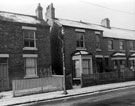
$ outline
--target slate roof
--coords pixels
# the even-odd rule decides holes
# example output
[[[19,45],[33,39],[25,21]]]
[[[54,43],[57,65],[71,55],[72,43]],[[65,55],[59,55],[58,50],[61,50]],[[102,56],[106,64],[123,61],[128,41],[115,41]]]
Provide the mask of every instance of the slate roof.
[[[89,23],[79,21],[75,21],[64,19],[62,19],[56,18],[55,21],[57,23],[64,26],[74,27],[79,28],[86,29],[90,29],[103,31],[103,37],[116,38],[120,39],[135,40],[135,30],[124,29],[120,28],[110,27],[112,28],[106,28],[100,25]]]
[[[40,20],[36,18],[36,16],[27,15],[15,13],[8,12],[2,11],[0,11],[0,20],[4,21],[15,22],[23,23],[30,24],[38,24],[47,25],[47,24],[44,20]]]

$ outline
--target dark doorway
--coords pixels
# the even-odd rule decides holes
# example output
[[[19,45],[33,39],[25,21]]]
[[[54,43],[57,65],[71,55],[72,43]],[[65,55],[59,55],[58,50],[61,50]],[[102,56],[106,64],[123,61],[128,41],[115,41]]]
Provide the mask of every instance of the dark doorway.
[[[96,61],[97,73],[102,73],[103,71],[103,58],[96,58]]]

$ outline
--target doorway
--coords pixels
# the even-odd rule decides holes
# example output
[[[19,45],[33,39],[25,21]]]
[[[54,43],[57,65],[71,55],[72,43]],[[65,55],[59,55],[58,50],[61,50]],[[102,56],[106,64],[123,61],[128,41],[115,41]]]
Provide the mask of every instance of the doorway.
[[[8,90],[9,88],[9,83],[8,70],[8,59],[6,58],[0,58],[0,91]]]
[[[97,73],[102,73],[103,71],[103,58],[96,58],[97,71]]]

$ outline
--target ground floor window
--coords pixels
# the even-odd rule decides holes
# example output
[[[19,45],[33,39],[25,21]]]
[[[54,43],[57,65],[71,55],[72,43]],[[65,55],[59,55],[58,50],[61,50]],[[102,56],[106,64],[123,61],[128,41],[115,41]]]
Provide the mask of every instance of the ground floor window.
[[[135,60],[130,60],[130,69],[133,71],[135,71]]]
[[[74,52],[74,55],[72,56],[73,66],[73,79],[76,79],[74,80],[79,79],[79,81],[83,73],[84,74],[86,75],[87,74],[92,74],[93,73],[92,66],[92,55],[91,55],[86,51],[83,50],[81,51],[76,50],[78,51]]]
[[[90,74],[91,72],[90,59],[83,59],[83,65],[82,63],[83,69],[83,74]]]
[[[24,77],[33,77],[37,76],[37,59],[35,58],[25,58],[25,66],[26,76]]]
[[[125,68],[125,60],[120,60],[120,68]]]
[[[126,60],[122,59],[118,60],[113,60],[114,64],[114,69],[121,69],[119,70],[123,71],[126,65]]]
[[[0,64],[7,64],[7,58],[0,58]]]
[[[131,66],[135,66],[135,60],[130,60],[130,62]]]

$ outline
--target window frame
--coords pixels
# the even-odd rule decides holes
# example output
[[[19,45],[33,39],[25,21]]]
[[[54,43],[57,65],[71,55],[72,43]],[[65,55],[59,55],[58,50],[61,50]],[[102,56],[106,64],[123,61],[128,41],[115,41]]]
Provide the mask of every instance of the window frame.
[[[24,48],[36,48],[36,31],[35,30],[23,29],[23,42]],[[26,39],[29,43],[29,46],[26,46],[25,43]],[[33,45],[35,46],[30,46],[30,42],[33,41],[34,42]],[[30,36],[30,33],[33,32],[33,38],[30,38],[31,34]],[[25,30],[28,34],[28,36],[29,38],[24,37],[27,36],[25,34]]]
[[[109,51],[114,50],[114,47],[113,47],[113,40],[111,39],[108,40],[108,49]],[[109,41],[112,43],[109,43]],[[111,46],[109,47],[109,46]],[[110,47],[111,47],[111,48]]]
[[[124,50],[125,44],[124,46],[124,42],[125,41],[121,40],[119,42],[119,50]],[[121,47],[122,47],[122,48],[121,49]]]
[[[85,33],[83,32],[76,32],[76,47],[79,48],[85,48]],[[79,39],[82,38],[78,36],[82,36],[83,40]],[[82,44],[81,45],[81,43],[82,43]],[[79,46],[78,47],[78,45],[79,45]],[[82,45],[84,46],[81,46]]]
[[[37,72],[37,58],[35,57],[25,57],[24,59],[24,63],[25,77],[23,78],[29,78],[38,77]],[[34,59],[34,66],[33,67],[31,66],[27,66],[26,63],[27,59]],[[27,74],[27,67],[28,69],[33,68],[34,70],[34,74]]]
[[[82,62],[87,61],[88,62],[87,66],[88,64],[88,67],[84,67],[83,63],[82,65],[82,69],[84,74],[84,70],[88,69],[86,70],[88,71],[87,74],[90,74],[92,69],[90,62],[91,64],[91,60],[89,59],[82,59]]]
[[[96,40],[96,50],[101,50],[101,39],[99,38],[101,38],[100,35],[101,34],[95,34]],[[98,37],[98,41],[97,39]],[[97,47],[97,45],[98,45],[98,46]]]
[[[131,66],[135,67],[135,60],[130,60],[130,66]]]
[[[129,47],[130,51],[134,51],[134,41],[129,41]],[[132,42],[132,46],[131,44]],[[132,48],[132,49],[131,50],[131,48]]]

